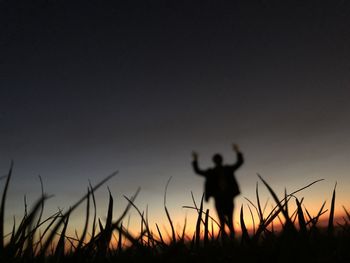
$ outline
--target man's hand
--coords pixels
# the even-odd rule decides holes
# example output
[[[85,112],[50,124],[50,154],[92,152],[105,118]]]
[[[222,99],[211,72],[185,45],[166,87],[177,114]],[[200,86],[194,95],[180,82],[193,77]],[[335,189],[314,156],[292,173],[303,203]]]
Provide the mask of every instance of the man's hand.
[[[197,161],[198,159],[198,153],[194,151],[193,150],[192,155],[193,161]]]
[[[239,148],[238,144],[232,144],[232,149],[236,152],[240,152],[240,148]]]

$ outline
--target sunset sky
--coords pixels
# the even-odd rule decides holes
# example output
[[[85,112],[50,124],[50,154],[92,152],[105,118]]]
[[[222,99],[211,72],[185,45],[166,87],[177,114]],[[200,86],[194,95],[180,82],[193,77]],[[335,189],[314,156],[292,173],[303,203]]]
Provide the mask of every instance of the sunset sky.
[[[226,163],[234,163],[235,156],[231,149],[232,142],[239,144],[247,162],[235,173],[243,194],[236,199],[237,208],[248,203],[244,198],[254,199],[257,173],[261,174],[281,196],[285,187],[290,192],[318,179],[326,179],[298,195],[305,198],[305,206],[315,212],[326,199],[329,206],[334,185],[337,181],[337,212],[341,213],[343,204],[350,209],[350,105],[350,2],[338,0],[316,1],[236,1],[38,1],[34,4],[2,0],[0,6],[0,176],[7,174],[12,159],[15,165],[6,208],[6,221],[11,225],[13,216],[22,216],[24,211],[23,196],[26,195],[29,207],[40,195],[39,174],[43,179],[45,191],[55,196],[46,203],[47,214],[57,211],[58,207],[66,209],[86,192],[89,181],[96,183],[115,170],[120,172],[97,192],[98,212],[103,221],[107,210],[108,195],[107,184],[115,198],[115,217],[127,205],[123,195],[130,196],[141,186],[141,191],[135,203],[143,210],[147,208],[151,223],[167,224],[163,205],[164,187],[171,176],[167,199],[168,208],[176,223],[181,225],[186,215],[191,219],[196,213],[181,206],[192,205],[191,190],[199,202],[203,189],[203,179],[195,175],[191,167],[191,152],[196,149],[202,169],[211,166],[211,156],[217,152],[222,153]],[[261,197],[265,201],[269,195],[260,183]],[[139,221],[135,211],[130,211],[136,227]],[[75,213],[76,227],[82,216],[80,210]],[[213,208],[211,201],[206,207]]]

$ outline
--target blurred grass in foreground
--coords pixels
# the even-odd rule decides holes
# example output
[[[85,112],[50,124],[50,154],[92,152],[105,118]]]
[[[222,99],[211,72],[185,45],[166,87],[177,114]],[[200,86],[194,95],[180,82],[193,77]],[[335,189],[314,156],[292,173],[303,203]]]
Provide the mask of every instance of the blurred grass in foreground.
[[[148,221],[148,212],[141,211],[134,203],[140,189],[130,198],[124,196],[129,203],[117,219],[112,218],[113,212],[113,198],[110,192],[107,216],[104,224],[96,215],[96,205],[94,192],[118,172],[113,173],[96,185],[88,187],[86,194],[65,212],[58,211],[47,218],[42,218],[45,202],[51,197],[44,193],[43,185],[41,196],[30,211],[26,210],[23,217],[19,223],[14,221],[11,233],[4,235],[4,217],[7,191],[9,187],[13,168],[12,162],[7,176],[3,177],[5,184],[2,194],[0,210],[0,262],[138,262],[142,261],[151,262],[304,262],[350,262],[350,212],[344,207],[345,216],[342,223],[334,224],[334,214],[336,191],[336,185],[334,188],[331,203],[328,211],[324,202],[315,216],[311,215],[307,208],[303,206],[303,198],[299,200],[294,194],[307,188],[320,180],[314,182],[290,194],[285,193],[283,198],[279,198],[267,182],[259,175],[259,179],[268,190],[274,200],[275,204],[271,211],[265,216],[265,208],[260,205],[258,183],[256,187],[256,202],[248,200],[249,216],[253,223],[252,230],[248,232],[245,222],[245,214],[242,206],[240,210],[240,228],[241,235],[234,240],[221,238],[220,231],[213,231],[219,227],[217,221],[210,215],[209,210],[203,211],[203,198],[198,206],[192,194],[194,206],[183,207],[196,210],[198,214],[195,230],[190,236],[186,230],[186,219],[182,230],[179,234],[174,227],[173,221],[166,205],[166,193],[170,179],[165,187],[164,200],[164,208],[170,227],[170,233],[162,233],[156,223],[156,234],[152,231]],[[85,221],[82,232],[73,237],[66,235],[70,216],[79,205],[86,201],[86,210]],[[123,224],[123,220],[131,208],[135,208],[140,217],[140,232],[136,235],[131,233]],[[328,221],[326,227],[320,226],[320,217],[328,212]],[[291,202],[295,202],[296,209],[291,210]],[[260,222],[254,223],[254,213]],[[276,228],[277,224],[281,227],[277,232]]]

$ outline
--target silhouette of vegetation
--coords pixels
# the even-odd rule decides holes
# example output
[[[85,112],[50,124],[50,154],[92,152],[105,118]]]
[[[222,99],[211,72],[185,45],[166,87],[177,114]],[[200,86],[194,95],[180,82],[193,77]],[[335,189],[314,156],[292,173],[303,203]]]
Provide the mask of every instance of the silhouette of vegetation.
[[[318,182],[319,180],[289,194],[285,191],[283,198],[279,198],[275,192],[265,180],[258,174],[259,179],[268,190],[275,204],[270,213],[265,213],[265,207],[261,206],[258,184],[256,186],[256,202],[247,199],[249,211],[253,221],[255,213],[259,221],[250,232],[247,228],[243,205],[240,210],[240,216],[241,236],[236,236],[234,240],[220,240],[220,233],[215,233],[214,226],[220,225],[210,214],[208,209],[203,211],[203,196],[198,206],[193,196],[193,206],[183,206],[187,209],[194,209],[198,214],[195,231],[191,237],[186,231],[186,220],[181,234],[175,231],[171,217],[166,205],[166,185],[164,197],[164,209],[170,225],[171,231],[170,240],[165,239],[163,234],[156,223],[157,233],[153,232],[148,222],[148,215],[135,205],[135,201],[140,189],[130,198],[126,197],[128,204],[117,220],[113,218],[113,198],[110,190],[108,208],[105,225],[96,216],[96,205],[94,193],[103,184],[113,177],[117,172],[111,174],[95,186],[89,185],[86,194],[65,212],[61,210],[45,219],[42,218],[45,201],[51,197],[45,194],[42,186],[42,193],[30,211],[26,211],[18,226],[14,221],[12,231],[8,236],[4,234],[4,217],[7,192],[10,186],[13,162],[5,179],[0,208],[0,262],[142,262],[290,262],[350,262],[350,255],[348,249],[350,242],[350,212],[343,207],[346,216],[343,223],[334,224],[334,217],[336,194],[336,187],[334,187],[326,229],[320,225],[320,217],[327,212],[325,202],[320,208],[316,216],[312,216],[308,210],[303,205],[303,199],[298,199],[295,194]],[[66,234],[69,224],[70,216],[79,205],[86,201],[86,212],[83,230],[80,236],[71,237]],[[137,236],[124,227],[123,221],[128,212],[132,207],[137,210],[141,219],[141,229]],[[281,230],[275,230],[275,220],[281,222]],[[294,200],[296,205],[295,211],[291,212],[291,204]],[[89,225],[91,217],[91,205],[94,211],[92,219],[93,223]]]

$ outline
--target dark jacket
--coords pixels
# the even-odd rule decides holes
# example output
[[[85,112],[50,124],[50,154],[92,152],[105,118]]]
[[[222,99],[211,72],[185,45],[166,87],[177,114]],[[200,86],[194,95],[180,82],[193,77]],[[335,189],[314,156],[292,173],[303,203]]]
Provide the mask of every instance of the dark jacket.
[[[212,196],[215,198],[227,199],[231,199],[240,194],[239,186],[235,178],[234,172],[242,165],[244,161],[242,153],[238,152],[237,155],[237,160],[235,164],[231,165],[216,166],[212,168],[205,170],[201,170],[198,165],[198,161],[193,161],[192,164],[194,170],[197,174],[206,178],[205,183],[205,200],[207,201]]]

